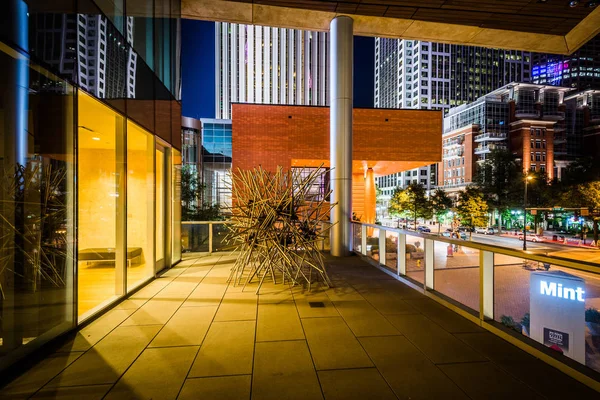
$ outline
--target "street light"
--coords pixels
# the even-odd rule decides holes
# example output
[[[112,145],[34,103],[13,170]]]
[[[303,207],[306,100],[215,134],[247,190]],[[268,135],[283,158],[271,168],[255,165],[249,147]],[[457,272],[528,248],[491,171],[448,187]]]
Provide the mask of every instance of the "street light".
[[[526,226],[527,224],[526,219],[527,213],[526,209],[527,205],[527,192],[528,182],[534,178],[528,174],[525,178],[524,195],[524,216],[523,237],[523,250],[525,251],[527,250],[526,239]]]

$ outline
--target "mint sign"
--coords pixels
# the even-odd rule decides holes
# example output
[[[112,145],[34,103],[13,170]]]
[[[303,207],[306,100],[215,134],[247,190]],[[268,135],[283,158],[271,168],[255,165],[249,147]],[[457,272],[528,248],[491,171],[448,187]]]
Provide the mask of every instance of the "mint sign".
[[[545,346],[552,347],[556,348],[557,346],[564,353],[568,353],[569,349],[569,334],[552,329],[547,328],[543,327],[543,342]]]

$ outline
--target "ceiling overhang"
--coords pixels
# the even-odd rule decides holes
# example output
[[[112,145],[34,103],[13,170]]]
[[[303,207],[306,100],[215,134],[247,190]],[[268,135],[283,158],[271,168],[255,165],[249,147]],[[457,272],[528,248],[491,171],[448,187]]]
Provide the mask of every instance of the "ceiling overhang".
[[[537,32],[528,31],[527,24],[523,23],[523,29],[517,29],[519,24],[507,25],[516,29],[500,29],[473,25],[471,21],[462,24],[460,19],[451,18],[455,10],[440,9],[440,13],[448,12],[448,19],[455,23],[427,21],[419,19],[414,16],[407,18],[366,15],[369,11],[360,14],[362,10],[355,6],[353,13],[330,11],[325,5],[336,2],[307,2],[290,0],[286,2],[296,8],[293,8],[238,1],[214,0],[182,0],[181,18],[257,25],[320,31],[328,31],[330,22],[335,16],[346,15],[354,19],[354,35],[408,39],[466,45],[519,50],[544,53],[571,54],[600,32],[600,7],[595,8],[579,21],[566,33],[551,33],[556,30],[548,26],[537,27]],[[317,4],[324,4],[319,10],[311,9]],[[574,24],[574,19],[568,19],[569,23]],[[542,15],[538,18],[549,18]]]

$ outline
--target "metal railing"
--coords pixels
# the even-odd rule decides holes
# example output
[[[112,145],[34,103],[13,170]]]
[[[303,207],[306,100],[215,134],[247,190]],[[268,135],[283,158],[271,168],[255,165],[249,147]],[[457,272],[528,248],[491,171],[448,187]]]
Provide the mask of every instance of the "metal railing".
[[[478,142],[486,140],[492,141],[493,140],[503,140],[507,138],[507,134],[505,133],[501,133],[487,132],[489,133],[485,133],[475,136],[474,141]]]
[[[491,144],[489,145],[479,146],[475,148],[474,154],[480,154],[490,152],[495,149],[500,149],[504,150],[507,149],[507,146],[502,144]]]
[[[370,224],[353,222],[353,251],[388,274],[393,276],[493,333],[500,336],[600,392],[600,318],[594,321],[595,309],[600,308],[600,264],[580,260],[581,253],[573,254],[574,259],[563,255],[568,249],[559,252],[563,256],[555,256],[545,252],[542,247],[530,246],[530,252],[501,246]],[[432,225],[432,232],[438,228]]]

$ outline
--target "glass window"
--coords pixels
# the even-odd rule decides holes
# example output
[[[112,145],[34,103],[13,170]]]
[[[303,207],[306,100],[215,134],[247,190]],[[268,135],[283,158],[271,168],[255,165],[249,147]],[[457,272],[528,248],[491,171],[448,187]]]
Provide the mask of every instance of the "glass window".
[[[2,256],[0,260],[0,292],[2,329],[0,329],[0,364],[4,366],[28,354],[31,350],[74,326],[73,292],[74,284],[74,211],[75,203],[74,182],[74,104],[73,87],[2,43],[0,47],[0,113],[2,120],[0,124],[0,229],[2,233]]]
[[[129,120],[127,126],[127,244],[128,250],[127,265],[127,287],[129,291],[153,276],[154,272],[153,262],[154,258],[154,237],[153,233],[154,199],[154,137],[148,132]]]
[[[122,183],[117,168],[117,139],[122,140],[125,126],[124,118],[92,97],[80,91],[78,97],[78,275],[78,314],[81,321],[123,293],[123,282],[118,282],[123,276],[124,265],[122,257],[123,248],[117,250],[117,205],[121,192]]]

